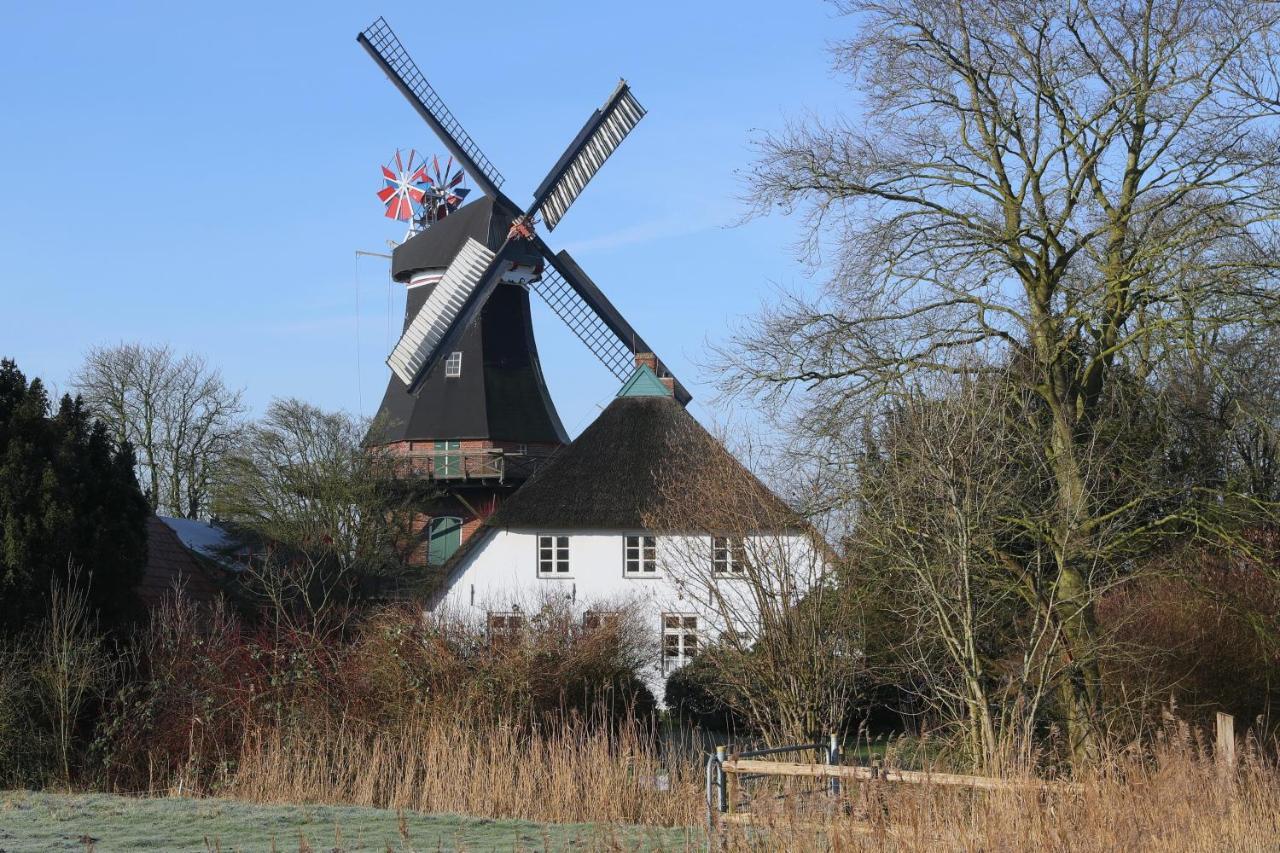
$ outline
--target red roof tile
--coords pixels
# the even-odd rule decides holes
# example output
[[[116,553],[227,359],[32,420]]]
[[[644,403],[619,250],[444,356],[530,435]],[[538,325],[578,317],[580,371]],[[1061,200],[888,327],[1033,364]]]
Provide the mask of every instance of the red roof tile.
[[[153,514],[147,521],[148,545],[148,558],[145,573],[139,588],[139,596],[148,607],[154,607],[180,583],[183,592],[191,601],[208,602],[216,598],[220,590],[211,576],[211,570],[201,563],[182,543],[172,529]]]

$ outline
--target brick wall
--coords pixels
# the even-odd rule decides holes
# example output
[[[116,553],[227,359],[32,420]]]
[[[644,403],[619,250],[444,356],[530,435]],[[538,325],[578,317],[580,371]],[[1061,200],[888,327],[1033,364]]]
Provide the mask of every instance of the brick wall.
[[[434,499],[409,523],[413,540],[409,555],[410,565],[426,566],[429,546],[428,528],[432,518],[447,516],[461,518],[463,522],[460,537],[462,545],[470,540],[480,529],[485,519],[495,511],[502,496],[511,489],[495,485],[492,490],[481,487],[468,487],[465,498],[475,512],[454,497],[447,495]],[[464,439],[459,441],[458,452],[465,453],[496,449],[516,454],[521,448],[521,443],[494,441],[486,439]],[[435,452],[434,440],[413,440],[390,443],[383,448],[399,456]],[[525,445],[531,454],[549,453],[562,446],[557,443],[531,443]]]
[[[484,521],[496,507],[496,495],[477,494],[474,498],[468,497],[468,501],[480,514],[476,515],[463,503],[448,496],[444,496],[433,501],[411,520],[410,529],[413,542],[408,558],[410,565],[426,566],[429,544],[429,526],[432,519],[438,517],[456,517],[462,519],[460,544],[464,544],[478,532]]]

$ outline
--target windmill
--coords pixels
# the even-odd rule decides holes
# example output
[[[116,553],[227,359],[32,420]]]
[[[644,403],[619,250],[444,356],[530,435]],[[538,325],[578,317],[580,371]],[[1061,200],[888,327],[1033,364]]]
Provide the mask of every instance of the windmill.
[[[495,209],[513,221],[506,237],[496,249],[470,238],[440,280],[434,292],[412,320],[387,362],[413,393],[475,319],[507,272],[533,254],[539,261],[527,282],[620,382],[625,379],[634,367],[634,353],[653,351],[566,252],[553,253],[534,229],[539,217],[553,231],[599,168],[646,113],[622,80],[601,108],[595,111],[535,191],[532,203],[523,210],[502,191],[503,177],[458,122],[412,60],[384,19],[379,18],[357,39],[435,133],[480,190],[491,199]],[[686,405],[691,397],[679,382],[675,382],[675,396]],[[670,375],[659,360],[658,374]]]
[[[686,405],[690,398],[641,337],[566,251],[553,252],[535,230],[539,221],[554,230],[595,173],[645,114],[625,82],[620,82],[600,109],[596,109],[536,190],[528,208],[521,208],[502,191],[503,176],[457,121],[382,17],[356,38],[433,131],[482,197],[461,204],[461,198],[392,252],[392,277],[408,286],[404,330],[387,361],[393,372],[367,444],[391,449],[410,460],[412,471],[430,481],[436,491],[422,511],[428,563],[442,563],[498,504],[568,439],[545,385],[532,330],[528,292],[535,292],[621,383],[633,372],[639,357],[671,384],[675,397]]]

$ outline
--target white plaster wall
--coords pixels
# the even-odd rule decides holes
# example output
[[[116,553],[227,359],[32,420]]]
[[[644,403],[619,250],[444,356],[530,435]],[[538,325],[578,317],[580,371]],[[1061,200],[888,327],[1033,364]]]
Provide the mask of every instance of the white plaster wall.
[[[585,610],[594,605],[626,601],[670,604],[677,609],[682,599],[661,564],[655,577],[623,576],[625,532],[588,533],[548,530],[537,532],[496,531],[487,541],[467,555],[447,595],[449,610],[456,613],[474,611],[481,616],[488,610],[510,610],[517,604],[526,611],[545,596],[560,596]],[[539,535],[568,536],[570,543],[570,570],[567,574],[541,575],[537,574],[537,543]]]
[[[552,598],[569,602],[579,615],[588,610],[617,610],[624,606],[633,607],[653,635],[654,664],[645,681],[661,702],[666,675],[661,671],[660,618],[665,612],[698,615],[700,642],[713,641],[722,629],[717,615],[699,604],[707,598],[695,585],[710,583],[710,538],[706,536],[657,536],[657,573],[653,576],[624,575],[624,538],[642,531],[577,532],[564,530],[515,531],[499,530],[465,555],[437,609],[482,623],[489,611],[536,613],[544,602]],[[807,536],[759,537],[761,551],[793,561],[799,572],[808,571],[817,553]],[[756,622],[755,607],[748,580],[720,575],[714,581],[721,595],[733,605],[739,630]],[[537,542],[540,535],[569,536],[569,573],[546,576],[537,573]],[[748,537],[748,552],[754,547]]]

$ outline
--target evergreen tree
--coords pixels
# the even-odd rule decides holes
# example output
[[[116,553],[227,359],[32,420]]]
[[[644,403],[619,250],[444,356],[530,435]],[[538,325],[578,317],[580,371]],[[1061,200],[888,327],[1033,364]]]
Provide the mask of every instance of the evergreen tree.
[[[64,396],[52,417],[49,397],[39,378],[28,381],[12,360],[0,361],[0,634],[18,631],[44,614],[53,578],[66,578],[70,566],[81,567],[80,581],[104,626],[119,626],[139,614],[136,591],[146,562],[146,520],[150,509],[135,480],[133,451],[127,444],[118,448],[104,426],[92,421],[80,399]]]

